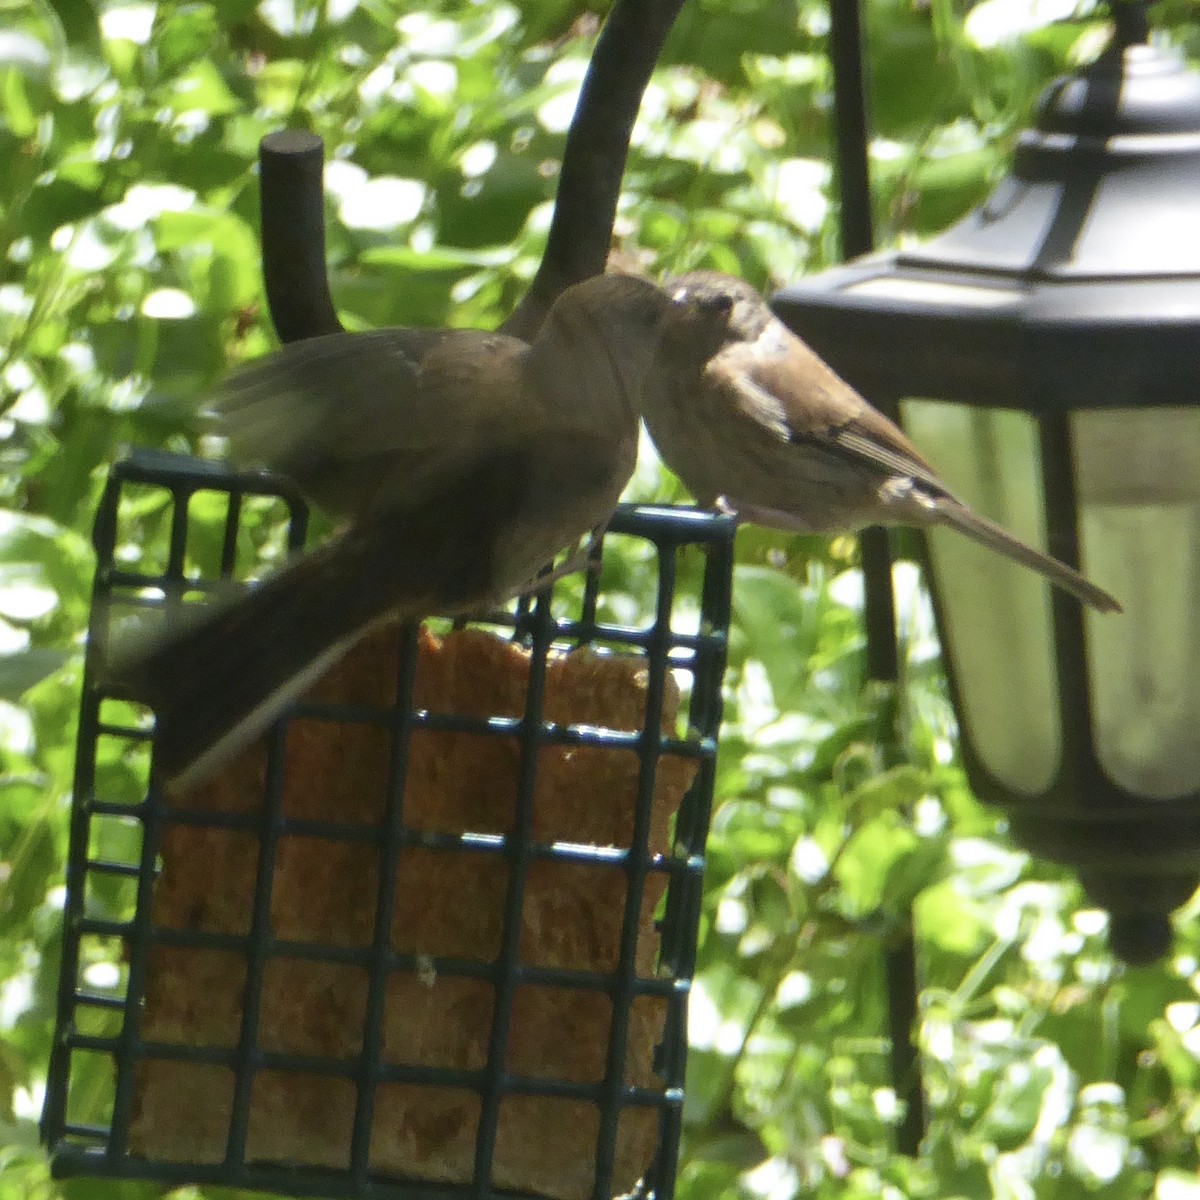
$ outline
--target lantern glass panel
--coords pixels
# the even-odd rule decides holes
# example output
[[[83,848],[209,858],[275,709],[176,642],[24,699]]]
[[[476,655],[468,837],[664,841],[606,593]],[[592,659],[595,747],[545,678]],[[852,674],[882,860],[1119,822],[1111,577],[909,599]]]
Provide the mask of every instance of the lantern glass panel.
[[[952,531],[937,529],[928,538],[931,566],[940,600],[941,634],[960,694],[960,721],[982,765],[1003,786],[1028,795],[1044,792],[1058,775],[1062,744],[1048,586],[1036,575]],[[1046,543],[1039,438],[1036,424],[1027,414],[912,398],[901,405],[905,428],[913,441],[956,495],[1030,544],[1044,549]]]
[[[1200,791],[1200,741],[1196,734],[1200,708],[1200,615],[1193,598],[1200,593],[1200,411],[1179,409],[1079,411],[1071,416],[1083,568],[1097,583],[1113,592],[1126,609],[1120,616],[1089,615],[1088,654],[1095,747],[1106,774],[1122,788],[1146,798],[1173,799]]]

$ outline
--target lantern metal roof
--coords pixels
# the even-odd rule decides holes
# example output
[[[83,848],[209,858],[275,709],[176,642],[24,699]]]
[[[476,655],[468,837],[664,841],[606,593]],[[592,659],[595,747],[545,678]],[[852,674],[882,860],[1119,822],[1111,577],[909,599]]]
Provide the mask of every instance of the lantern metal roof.
[[[778,292],[775,309],[864,391],[891,391],[900,379],[909,394],[960,395],[985,403],[1040,412],[1082,407],[1193,403],[1200,372],[1200,78],[1173,52],[1150,45],[1115,45],[1079,75],[1058,80],[1043,98],[1036,127],[1020,135],[1010,173],[983,204],[942,235],[919,247],[872,255]]]

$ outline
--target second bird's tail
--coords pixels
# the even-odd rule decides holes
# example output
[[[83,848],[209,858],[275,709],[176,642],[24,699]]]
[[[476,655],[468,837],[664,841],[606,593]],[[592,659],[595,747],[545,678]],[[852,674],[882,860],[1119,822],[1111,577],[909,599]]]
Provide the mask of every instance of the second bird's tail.
[[[1102,612],[1121,612],[1123,607],[1113,596],[1067,565],[1028,545],[1000,526],[956,501],[945,498],[936,505],[938,523],[951,527],[999,554],[1040,574],[1052,583],[1078,598],[1082,602]]]

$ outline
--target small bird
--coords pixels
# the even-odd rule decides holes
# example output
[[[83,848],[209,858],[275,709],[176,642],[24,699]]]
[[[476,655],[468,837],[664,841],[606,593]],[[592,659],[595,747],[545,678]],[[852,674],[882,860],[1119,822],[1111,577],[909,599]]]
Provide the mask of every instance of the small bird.
[[[747,521],[794,532],[823,533],[850,532],[872,525],[946,526],[1031,569],[1099,611],[1121,611],[1118,601],[1074,570],[1026,544],[956,499],[897,426],[864,400],[773,314],[764,299],[742,280],[714,272],[694,272],[664,285],[679,307],[679,317],[665,329],[658,364],[643,395],[643,418],[661,457],[701,504],[716,506]],[[681,371],[672,347],[682,337],[707,342],[704,358],[691,372]]]
[[[604,276],[573,286],[559,297],[533,343],[478,330],[398,329],[329,335],[286,346],[235,376],[216,399],[218,425],[227,431],[235,460],[256,461],[292,478],[305,494],[344,522],[331,540],[226,602],[205,606],[197,618],[178,620],[159,638],[142,637],[116,649],[106,673],[109,683],[156,710],[155,772],[164,784],[183,788],[199,782],[262,730],[358,637],[385,618],[476,613],[536,588],[541,568],[609,518],[635,465],[641,392],[672,302],[656,285],[631,276]],[[685,319],[676,335],[677,354],[687,348]]]

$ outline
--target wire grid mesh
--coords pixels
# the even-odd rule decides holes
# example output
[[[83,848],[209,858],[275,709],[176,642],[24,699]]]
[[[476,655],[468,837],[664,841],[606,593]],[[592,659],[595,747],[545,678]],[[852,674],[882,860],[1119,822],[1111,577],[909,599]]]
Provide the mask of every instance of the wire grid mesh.
[[[128,771],[129,759],[147,763],[153,721],[104,691],[96,664],[114,621],[133,609],[165,612],[240,574],[245,506],[272,502],[282,508],[289,550],[305,541],[304,503],[280,481],[167,455],[141,453],[114,468],[96,519],[97,572],[81,714],[67,882],[57,1033],[42,1127],[57,1176],[91,1175],[216,1184],[313,1196],[483,1196],[508,1193],[493,1183],[493,1159],[503,1107],[514,1095],[569,1100],[595,1106],[595,1142],[586,1195],[612,1196],[619,1126],[629,1110],[655,1113],[655,1152],[638,1190],[664,1198],[673,1195],[683,1096],[687,995],[694,966],[706,838],[710,814],[730,604],[733,521],[689,510],[621,507],[608,535],[630,539],[657,562],[654,619],[641,627],[609,616],[597,569],[561,603],[561,584],[486,620],[530,652],[524,715],[477,718],[420,709],[412,700],[418,640],[415,629],[404,635],[393,706],[370,713],[302,702],[296,711],[328,720],[384,722],[390,734],[390,780],[380,822],[372,825],[298,819],[281,804],[285,720],[271,731],[264,801],[255,814],[173,808],[150,783],[148,767]],[[405,823],[404,787],[409,749],[417,730],[461,731],[520,744],[515,817],[506,835],[476,837],[414,829]],[[432,853],[467,850],[506,864],[502,931],[492,960],[397,952],[391,915],[406,883],[398,859],[414,845]],[[272,926],[272,882],[282,839],[296,834],[372,848],[379,854],[370,944],[356,947],[280,937]],[[619,947],[614,971],[570,970],[522,962],[521,925],[527,878],[539,862],[583,865],[623,875]],[[161,928],[151,913],[165,834],[180,824],[251,835],[256,847],[252,907],[243,933]],[[636,798],[628,847],[539,842],[534,839],[534,791],[541,747],[618,749],[636,755]],[[283,955],[308,962],[354,966],[367,976],[357,1050],[338,1058],[283,1051],[260,1044],[259,1019],[267,974]],[[486,1056],[472,1067],[415,1065],[388,1055],[383,1018],[390,980],[401,973],[486,981],[492,996]],[[372,1140],[382,1088],[470,1091],[477,1098],[471,1183],[439,1183],[382,1172],[372,1160]],[[143,1036],[148,964],[157,947],[236,955],[241,1015],[231,1045],[209,1045]],[[130,1142],[138,1071],[154,1061],[218,1068],[233,1078],[217,1156],[203,1163],[171,1153],[150,1157]],[[344,1163],[302,1167],[258,1159],[251,1150],[252,1096],[265,1073],[298,1073],[353,1092]],[[611,1007],[601,1071],[592,1082],[513,1071],[507,1047],[518,990],[530,986],[607,997]],[[639,658],[645,681],[645,719],[639,732],[547,722],[542,711],[550,652],[588,644]],[[675,815],[670,852],[650,853],[647,840],[657,770],[672,757],[693,763],[694,778]],[[624,1079],[631,1012],[648,996],[666,1009],[654,1056],[654,1087]],[[129,509],[163,513],[164,547],[145,547],[136,566],[124,565],[123,514]],[[647,880],[666,878],[665,896],[655,911],[660,939],[655,971],[639,972],[636,961]],[[198,501],[225,504],[223,519],[209,523],[209,579],[196,578],[192,514]],[[660,724],[669,679],[683,680],[687,735]],[[681,585],[677,568],[691,547],[689,585]]]

